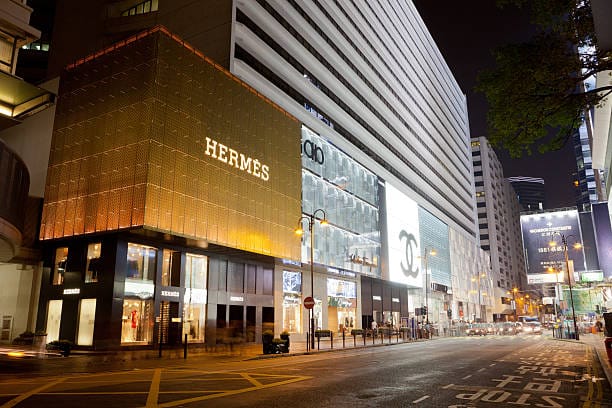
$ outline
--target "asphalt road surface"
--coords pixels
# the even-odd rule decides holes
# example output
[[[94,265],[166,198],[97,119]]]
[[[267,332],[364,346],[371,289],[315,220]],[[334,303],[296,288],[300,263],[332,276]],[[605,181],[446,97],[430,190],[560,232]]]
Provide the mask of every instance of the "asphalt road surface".
[[[593,350],[585,344],[551,339],[541,336],[489,336],[485,337],[446,338],[430,341],[308,355],[248,361],[225,361],[221,359],[196,359],[134,363],[130,370],[103,365],[78,374],[68,368],[53,375],[21,377],[3,376],[0,380],[0,407],[89,407],[320,407],[446,407],[451,408],[484,407],[595,407],[612,408],[612,392]]]

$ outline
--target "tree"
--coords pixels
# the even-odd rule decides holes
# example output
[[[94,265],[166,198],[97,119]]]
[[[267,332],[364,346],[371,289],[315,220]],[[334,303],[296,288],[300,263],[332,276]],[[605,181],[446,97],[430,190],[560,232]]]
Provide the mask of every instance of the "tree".
[[[512,5],[520,7],[529,6],[535,33],[528,42],[504,45],[494,50],[495,68],[479,72],[476,90],[486,96],[489,106],[488,116],[489,140],[494,146],[506,149],[512,157],[520,157],[524,154],[531,154],[535,147],[540,153],[559,149],[568,141],[581,125],[584,112],[595,106],[606,96],[612,92],[612,86],[590,89],[583,82],[593,75],[599,73],[610,75],[604,71],[612,70],[612,57],[609,50],[604,52],[597,49],[589,0],[497,0],[501,7]]]

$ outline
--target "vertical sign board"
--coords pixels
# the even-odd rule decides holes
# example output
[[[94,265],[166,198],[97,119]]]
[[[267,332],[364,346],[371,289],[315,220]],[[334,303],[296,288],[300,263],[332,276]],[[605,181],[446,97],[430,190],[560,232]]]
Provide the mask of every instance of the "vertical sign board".
[[[568,258],[573,261],[574,271],[579,272],[585,270],[583,251],[572,248],[575,243],[582,243],[578,213],[576,209],[543,213],[521,215],[521,226],[526,259],[528,284],[535,283],[556,282],[556,274],[547,272],[549,267],[565,270],[565,260],[562,242],[559,234],[563,234],[568,240]],[[550,241],[556,241],[556,246],[550,246]]]
[[[424,283],[421,268],[421,254],[419,228],[419,217],[418,204],[403,193],[388,183],[385,185],[387,209],[387,239],[389,251],[389,279],[393,282],[402,283],[412,287],[422,288]]]
[[[604,279],[612,278],[612,233],[610,220],[610,216],[608,208],[608,202],[592,204],[592,214],[595,233],[595,238],[600,269],[603,271]]]

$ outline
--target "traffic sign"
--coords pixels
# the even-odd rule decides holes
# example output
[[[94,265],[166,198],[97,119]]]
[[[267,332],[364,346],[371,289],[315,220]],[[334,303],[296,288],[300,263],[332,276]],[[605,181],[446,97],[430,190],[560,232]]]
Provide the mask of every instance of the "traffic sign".
[[[309,296],[304,299],[304,307],[307,309],[311,309],[314,307],[315,303],[315,302],[313,298]]]

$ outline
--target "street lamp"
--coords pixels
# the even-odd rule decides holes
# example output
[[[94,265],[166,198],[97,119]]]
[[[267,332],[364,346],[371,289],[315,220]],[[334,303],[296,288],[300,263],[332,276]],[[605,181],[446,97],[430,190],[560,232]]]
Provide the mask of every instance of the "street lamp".
[[[325,211],[322,209],[316,209],[310,216],[302,216],[298,221],[298,226],[295,230],[296,235],[302,236],[304,232],[303,227],[302,229],[304,219],[308,224],[308,228],[310,236],[310,264],[311,286],[311,296],[314,301],[314,225],[316,218],[316,214],[321,211],[323,217],[320,221],[320,225],[324,226],[328,225]],[[314,335],[315,329],[314,308],[310,308],[310,317],[311,345],[311,349],[314,349],[315,345]]]
[[[567,241],[569,237],[573,237],[573,235],[566,236],[556,231],[551,235],[559,235],[561,239],[565,262],[568,281],[572,311],[572,315],[574,328],[575,332],[575,339],[579,341],[579,334],[577,326],[574,304],[570,272],[569,263],[569,258],[568,254]],[[579,249],[582,247],[580,243],[576,242],[573,246],[575,249]],[[557,245],[556,241],[552,241],[548,244],[552,247],[556,247]]]
[[[429,325],[429,305],[428,301],[429,287],[428,264],[428,255],[434,256],[437,254],[436,250],[430,246],[426,246],[423,257],[424,261],[425,271],[425,300],[426,306],[425,304],[426,310],[426,324]]]
[[[513,298],[514,320],[516,322],[518,321],[517,314],[516,294],[518,292],[518,288],[514,287],[511,292],[507,292],[507,294],[512,294]]]

